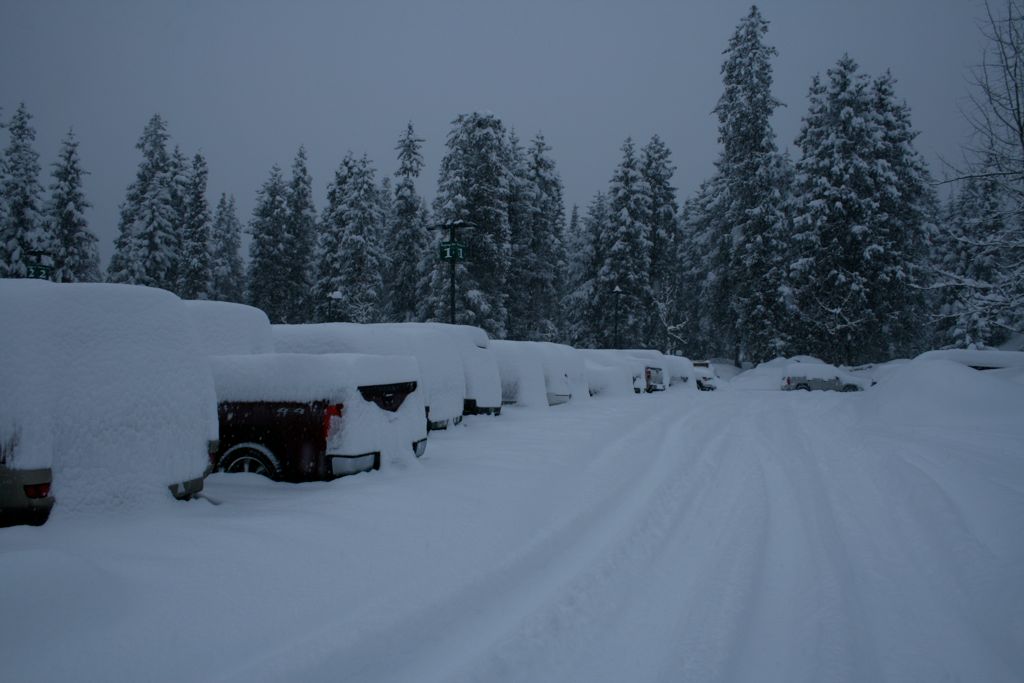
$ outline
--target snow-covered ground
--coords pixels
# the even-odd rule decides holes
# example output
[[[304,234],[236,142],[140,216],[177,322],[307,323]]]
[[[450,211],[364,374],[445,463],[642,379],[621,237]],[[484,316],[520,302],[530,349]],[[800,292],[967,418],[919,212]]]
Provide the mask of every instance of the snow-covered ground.
[[[949,363],[913,363],[894,368],[878,386],[858,394],[746,391],[700,393],[674,388],[661,394],[612,396],[550,408],[507,408],[499,418],[469,418],[464,426],[431,436],[427,457],[409,466],[325,483],[278,485],[252,475],[213,475],[206,493],[223,504],[195,501],[125,516],[58,516],[44,527],[0,529],[0,580],[5,618],[0,619],[0,678],[12,681],[210,680],[219,681],[1021,681],[1024,669],[1024,386]]]

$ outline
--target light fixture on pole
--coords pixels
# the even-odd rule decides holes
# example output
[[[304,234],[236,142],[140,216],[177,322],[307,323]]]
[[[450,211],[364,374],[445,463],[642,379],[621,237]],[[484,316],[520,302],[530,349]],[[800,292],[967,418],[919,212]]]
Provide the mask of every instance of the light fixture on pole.
[[[440,241],[439,255],[442,260],[449,262],[449,323],[455,324],[456,261],[465,260],[467,253],[467,245],[458,241],[458,230],[475,230],[477,225],[460,219],[431,226],[431,229],[441,230],[445,229],[449,230],[448,241]]]
[[[621,296],[624,292],[617,283],[612,292],[615,297],[614,341],[614,348],[620,348],[619,327],[619,312]]]

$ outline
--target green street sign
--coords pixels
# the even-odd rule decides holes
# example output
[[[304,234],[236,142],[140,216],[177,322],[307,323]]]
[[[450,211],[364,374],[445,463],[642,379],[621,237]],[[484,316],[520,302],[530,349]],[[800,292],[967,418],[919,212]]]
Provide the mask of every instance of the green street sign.
[[[37,265],[27,265],[26,271],[27,278],[49,280],[52,269],[49,266]]]
[[[459,242],[446,241],[439,244],[439,254],[441,259],[446,261],[459,260],[465,260],[468,251],[465,243]]]

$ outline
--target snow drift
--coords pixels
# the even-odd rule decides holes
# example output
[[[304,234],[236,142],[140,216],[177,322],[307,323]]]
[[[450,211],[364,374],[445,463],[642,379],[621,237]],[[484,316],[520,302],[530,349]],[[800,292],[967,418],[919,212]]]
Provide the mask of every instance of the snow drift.
[[[184,300],[187,312],[195,327],[202,350],[209,355],[244,354],[259,354],[272,353],[274,348],[270,322],[266,314],[260,309],[242,304],[226,302],[198,300]]]

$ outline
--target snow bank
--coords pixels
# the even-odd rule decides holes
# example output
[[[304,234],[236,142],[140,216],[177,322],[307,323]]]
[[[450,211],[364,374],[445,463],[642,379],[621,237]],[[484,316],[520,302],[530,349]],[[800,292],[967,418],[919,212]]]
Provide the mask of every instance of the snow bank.
[[[203,351],[209,355],[244,354],[257,354],[272,353],[274,348],[269,319],[263,311],[251,306],[235,303],[214,301],[186,300],[184,303],[188,314],[194,325]]]
[[[74,510],[137,506],[148,501],[171,499],[166,486],[202,476],[207,465],[208,441],[217,438],[216,402],[211,374],[181,300],[167,291],[145,287],[107,284],[63,284],[18,280],[0,280],[0,319],[5,322],[0,347],[0,431],[19,433],[19,444],[10,463],[19,468],[53,467],[56,516]]]
[[[498,362],[502,391],[502,403],[510,403],[528,407],[548,406],[546,387],[543,356],[540,350],[534,346],[521,342],[498,340],[491,340],[491,346]]]
[[[453,325],[442,323],[401,323],[396,325],[416,325],[436,330],[450,338],[457,347],[462,360],[466,383],[465,390],[465,397],[476,401],[477,406],[481,408],[500,408],[502,401],[501,381],[497,358],[489,347],[490,341],[486,332],[480,328],[467,325]]]
[[[977,369],[1024,368],[1024,352],[1017,351],[945,349],[925,352],[918,356],[918,360],[944,360],[956,362]]]
[[[265,401],[308,402],[320,400],[343,404],[342,429],[333,429],[327,448],[328,454],[347,455],[380,452],[384,462],[401,465],[415,460],[410,444],[426,437],[423,392],[419,387],[406,398],[398,411],[390,412],[363,398],[357,388],[362,386],[419,381],[418,363],[412,357],[347,354],[299,354],[276,353],[260,355],[230,355],[209,357],[219,401]]]
[[[466,382],[461,357],[449,338],[440,332],[422,325],[390,324],[363,325],[354,323],[323,323],[306,325],[272,325],[272,333],[276,350],[280,352],[323,354],[321,353],[357,353],[390,356],[412,356],[417,360],[424,391],[424,403],[430,408],[430,421],[448,421],[462,416]]]

